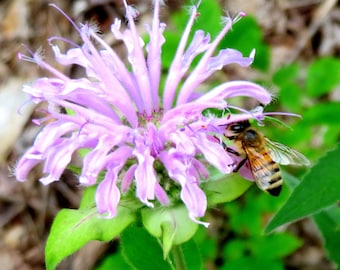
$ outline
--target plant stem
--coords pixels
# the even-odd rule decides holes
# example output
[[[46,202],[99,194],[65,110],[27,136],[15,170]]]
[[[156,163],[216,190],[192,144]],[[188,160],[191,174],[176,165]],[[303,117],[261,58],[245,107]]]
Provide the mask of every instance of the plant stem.
[[[181,245],[174,245],[171,250],[171,252],[173,256],[175,267],[176,270],[187,270],[187,268],[183,252],[182,247]]]

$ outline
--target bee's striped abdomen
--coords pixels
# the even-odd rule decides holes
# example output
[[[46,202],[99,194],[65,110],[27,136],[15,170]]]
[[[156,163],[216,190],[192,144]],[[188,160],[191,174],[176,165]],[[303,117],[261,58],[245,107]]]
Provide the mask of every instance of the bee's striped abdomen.
[[[259,154],[255,155],[254,153],[248,156],[252,169],[253,174],[256,181],[260,188],[265,191],[274,196],[278,196],[281,191],[283,182],[280,169],[278,163],[274,162],[268,153],[268,152],[265,148],[260,151],[255,151]]]

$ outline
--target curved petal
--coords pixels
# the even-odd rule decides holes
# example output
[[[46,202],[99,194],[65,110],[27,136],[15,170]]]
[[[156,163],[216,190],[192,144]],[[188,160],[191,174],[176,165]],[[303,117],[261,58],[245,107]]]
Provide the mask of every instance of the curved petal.
[[[206,160],[221,171],[222,172],[227,174],[232,172],[232,167],[234,163],[233,159],[230,156],[225,150],[221,144],[207,139],[205,134],[196,134],[196,135],[193,139],[197,148],[202,152]]]
[[[68,135],[68,133],[72,132],[78,128],[80,127],[72,122],[68,122],[56,121],[51,123],[50,123],[43,128],[36,138],[34,144],[36,151],[40,152],[41,153],[45,153],[47,152],[49,147],[53,146],[62,136]]]
[[[116,184],[118,173],[120,171],[120,167],[118,165],[117,167],[109,168],[102,182],[98,186],[96,192],[95,199],[98,211],[101,214],[107,214],[106,218],[111,218],[117,215],[117,209],[120,199],[120,192]]]
[[[189,211],[189,215],[191,219],[195,222],[205,226],[208,227],[209,223],[202,222],[196,219],[199,217],[203,217],[205,213],[207,206],[207,201],[205,193],[199,188],[197,184],[187,181],[185,185],[182,185],[181,194],[181,198],[187,207]]]
[[[73,137],[63,140],[59,144],[55,145],[49,149],[46,155],[45,166],[44,164],[43,172],[48,174],[47,176],[40,179],[41,182],[46,185],[54,181],[58,181],[66,168],[66,166],[70,163],[73,153],[82,145],[82,141],[73,136]]]
[[[26,152],[20,159],[17,164],[15,170],[15,175],[17,180],[22,182],[26,180],[29,173],[32,169],[42,161],[42,157],[41,153],[37,153],[35,147],[30,147]]]
[[[130,166],[124,175],[121,182],[121,189],[123,193],[126,193],[129,189],[134,179],[134,177],[137,166],[135,163],[134,165]]]
[[[138,143],[133,153],[136,157],[138,161],[137,167],[135,171],[136,187],[136,194],[139,199],[145,204],[150,207],[153,207],[153,204],[148,201],[155,199],[155,187],[157,180],[156,172],[153,167],[154,159],[150,154],[150,150],[142,143]]]
[[[214,88],[196,100],[196,102],[215,101],[221,100],[238,96],[248,96],[256,99],[262,104],[266,105],[270,103],[272,98],[271,94],[264,88],[254,83],[246,81],[230,81],[232,82],[227,82],[220,85]]]
[[[190,217],[197,223],[201,223],[196,218],[204,216],[206,210],[207,204],[206,196],[204,192],[198,187],[199,180],[195,178],[193,174],[187,173],[191,171],[188,168],[189,164],[182,163],[174,154],[170,154],[165,151],[161,153],[160,158],[168,171],[169,177],[177,181],[181,186],[181,198],[184,203],[188,209]],[[202,223],[204,225],[208,225],[206,223]]]

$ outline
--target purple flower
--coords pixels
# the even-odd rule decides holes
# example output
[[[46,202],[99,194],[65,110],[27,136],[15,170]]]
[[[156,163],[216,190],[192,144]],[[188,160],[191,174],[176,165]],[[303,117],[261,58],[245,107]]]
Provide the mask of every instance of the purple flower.
[[[222,30],[215,39],[211,40],[209,35],[200,30],[195,32],[190,42],[189,34],[196,17],[198,6],[193,6],[189,20],[166,78],[164,88],[160,88],[161,70],[161,49],[165,40],[163,34],[166,25],[159,21],[160,0],[154,2],[154,13],[152,23],[146,28],[151,39],[146,46],[137,32],[134,20],[136,11],[124,1],[129,28],[121,31],[121,21],[116,19],[111,28],[113,36],[124,43],[126,48],[126,59],[122,59],[96,32],[94,28],[86,24],[78,27],[70,20],[80,35],[83,44],[77,45],[67,39],[54,37],[49,39],[57,61],[63,65],[78,65],[84,69],[86,77],[77,79],[69,78],[41,59],[38,53],[31,58],[19,55],[23,58],[34,62],[52,74],[51,78],[39,78],[33,85],[24,87],[24,91],[29,94],[34,103],[47,102],[48,106],[45,117],[35,122],[43,127],[33,145],[18,162],[15,175],[19,181],[25,181],[30,170],[40,162],[44,162],[42,183],[47,184],[58,180],[69,163],[73,154],[80,149],[88,149],[83,158],[83,164],[79,182],[85,186],[97,184],[96,201],[98,211],[110,218],[115,216],[121,196],[127,196],[133,191],[138,199],[148,207],[153,207],[157,203],[164,205],[174,204],[181,200],[186,205],[191,219],[204,225],[198,218],[203,217],[207,207],[207,198],[200,186],[201,180],[208,177],[208,166],[214,166],[225,174],[231,173],[234,167],[234,157],[224,150],[223,146],[215,137],[222,136],[225,125],[229,123],[250,118],[262,119],[263,115],[262,111],[251,113],[241,109],[242,114],[230,114],[224,118],[203,115],[202,111],[208,108],[228,109],[227,99],[236,96],[247,96],[255,99],[264,105],[270,102],[271,96],[264,88],[251,82],[241,81],[226,82],[211,89],[204,94],[198,94],[197,88],[216,71],[228,64],[235,63],[245,67],[253,62],[254,52],[248,57],[243,57],[241,53],[233,49],[216,50],[218,44],[242,14],[233,19],[226,17]],[[61,52],[58,46],[52,44],[58,38],[74,46],[65,53]],[[198,54],[202,56],[200,60],[194,68],[192,62]],[[60,107],[66,108],[69,114],[61,113]],[[104,172],[104,178],[99,182],[99,174]],[[173,192],[174,188],[180,192]]]

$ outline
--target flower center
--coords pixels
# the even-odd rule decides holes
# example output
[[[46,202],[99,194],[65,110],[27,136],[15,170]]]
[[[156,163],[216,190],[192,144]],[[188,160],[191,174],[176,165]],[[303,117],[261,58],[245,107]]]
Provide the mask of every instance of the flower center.
[[[151,115],[147,115],[144,111],[144,113],[139,113],[138,116],[138,127],[142,128],[146,128],[148,123],[152,123],[158,128],[162,119],[164,110],[161,107],[160,109],[153,111]]]

